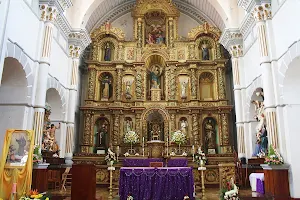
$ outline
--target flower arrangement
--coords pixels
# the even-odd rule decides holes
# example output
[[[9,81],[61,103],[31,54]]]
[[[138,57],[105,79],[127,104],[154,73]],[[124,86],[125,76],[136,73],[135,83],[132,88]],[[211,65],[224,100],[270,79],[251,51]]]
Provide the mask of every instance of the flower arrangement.
[[[139,141],[139,137],[137,133],[133,131],[129,131],[125,134],[124,138],[124,142],[126,143],[130,143],[131,145],[131,151],[132,149],[132,144],[134,144],[138,142]]]
[[[231,177],[230,181],[227,181],[226,186],[226,188],[221,189],[220,194],[220,199],[223,200],[239,200],[238,194],[239,190],[237,186],[235,185],[233,177],[232,179]]]
[[[203,153],[200,147],[197,152],[194,156],[195,156],[195,162],[199,164],[197,165],[201,165],[206,164],[207,160],[206,156],[204,152]]]
[[[26,195],[24,195],[24,196],[19,199],[21,200],[48,200],[51,198],[45,193],[40,193],[36,190],[30,190],[30,192]]]
[[[270,145],[269,149],[268,154],[265,159],[265,163],[271,165],[271,164],[276,165],[284,164],[283,158],[282,157],[279,153],[274,147],[275,146]]]
[[[136,143],[139,141],[139,138],[137,134],[135,134],[137,133],[133,131],[129,131],[125,134],[124,138],[124,142],[127,143],[135,144]]]
[[[126,200],[134,200],[133,196],[130,194],[129,193]]]
[[[116,161],[116,157],[114,152],[110,150],[112,149],[108,148],[108,152],[105,158],[105,161],[108,163],[112,163],[112,164]]]
[[[182,132],[179,130],[178,130],[173,133],[171,133],[171,141],[177,143],[175,144],[180,145],[184,143],[185,143],[186,139],[186,135]]]
[[[41,152],[41,147],[39,145],[35,145],[33,153],[33,162],[36,163],[41,163],[43,160]]]

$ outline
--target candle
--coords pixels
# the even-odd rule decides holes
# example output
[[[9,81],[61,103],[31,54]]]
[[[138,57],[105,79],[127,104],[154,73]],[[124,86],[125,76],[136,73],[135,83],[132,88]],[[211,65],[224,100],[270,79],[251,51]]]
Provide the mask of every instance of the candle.
[[[13,183],[12,188],[12,193],[15,194],[16,194],[17,183]]]
[[[143,136],[143,146],[144,148],[144,143],[145,139]]]

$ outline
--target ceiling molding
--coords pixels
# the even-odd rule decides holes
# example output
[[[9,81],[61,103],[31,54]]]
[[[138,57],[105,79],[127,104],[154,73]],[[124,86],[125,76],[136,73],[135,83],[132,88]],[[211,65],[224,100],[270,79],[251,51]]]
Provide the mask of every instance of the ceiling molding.
[[[103,25],[107,22],[112,22],[118,18],[132,11],[132,8],[135,6],[136,0],[110,0],[108,1],[104,1],[95,9],[85,25],[86,31],[91,32],[96,28]],[[200,24],[202,24],[206,21],[212,25],[217,27],[221,30],[225,29],[225,25],[221,17],[213,6],[206,0],[200,1],[205,3],[200,5],[197,0],[173,0],[174,4],[178,7],[179,11],[187,15],[196,21]],[[206,13],[200,9],[208,10],[208,13]]]

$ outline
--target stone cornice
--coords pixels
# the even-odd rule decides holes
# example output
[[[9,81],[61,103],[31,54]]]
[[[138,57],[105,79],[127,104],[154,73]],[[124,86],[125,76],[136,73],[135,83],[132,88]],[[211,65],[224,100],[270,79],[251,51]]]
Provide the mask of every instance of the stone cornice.
[[[68,42],[69,46],[78,46],[79,55],[91,42],[91,41],[90,37],[88,33],[85,29],[72,29],[68,36]]]
[[[45,5],[57,7],[56,8],[59,14],[61,14],[68,8],[72,6],[72,4],[71,0],[39,0],[39,4],[41,5]]]
[[[238,0],[238,6],[242,7],[243,9],[249,13],[253,11],[251,10],[253,10],[255,6],[260,5],[266,3],[271,3],[271,0]]]
[[[242,45],[243,43],[243,37],[239,29],[237,28],[229,28],[231,29],[226,28],[223,32],[221,36],[219,41],[226,49],[230,51],[230,48],[234,45]]]
[[[240,31],[244,38],[246,38],[248,36],[252,29],[255,25],[255,20],[252,14],[250,13],[248,13],[243,20],[240,27]]]

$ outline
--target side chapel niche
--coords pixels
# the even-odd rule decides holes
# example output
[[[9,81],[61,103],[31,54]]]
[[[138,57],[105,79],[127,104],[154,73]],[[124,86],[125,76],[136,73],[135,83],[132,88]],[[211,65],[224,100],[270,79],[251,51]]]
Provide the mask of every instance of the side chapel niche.
[[[94,126],[94,153],[99,153],[99,151],[105,151],[108,147],[109,140],[110,124],[107,118],[103,117],[101,117],[97,119]]]
[[[200,74],[200,85],[199,83],[200,89],[200,100],[206,101],[210,101],[214,100],[214,77],[212,73],[208,72],[204,72]]]
[[[202,129],[203,134],[204,148],[206,153],[211,154],[219,153],[218,152],[218,147],[218,128],[216,120],[212,117],[208,117],[203,120],[203,131]]]
[[[101,54],[100,52],[101,57],[101,61],[113,61],[115,56],[115,48],[114,43],[110,41],[105,41],[107,42],[103,42],[101,48]]]
[[[99,100],[102,101],[109,101],[113,100],[113,78],[112,74],[107,72],[102,72],[99,77],[100,95]]]

